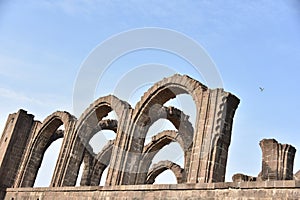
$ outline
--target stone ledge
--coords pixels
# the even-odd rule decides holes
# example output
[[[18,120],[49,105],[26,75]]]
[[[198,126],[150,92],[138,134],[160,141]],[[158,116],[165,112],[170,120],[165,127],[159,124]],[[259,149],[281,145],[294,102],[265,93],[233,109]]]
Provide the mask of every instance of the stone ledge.
[[[69,187],[48,187],[26,188],[7,188],[6,191],[9,192],[67,192],[75,191],[73,192],[88,191],[141,191],[148,190],[146,191],[167,190],[202,190],[225,189],[279,189],[300,188],[300,180],[287,180],[285,181],[268,181],[246,182],[231,182],[209,183],[185,184],[166,184],[144,185],[132,185],[110,186],[91,186]]]
[[[4,200],[38,200],[54,200],[52,199],[67,200],[71,199],[74,200],[103,200],[112,199],[116,200],[121,199],[132,199],[136,200],[143,199],[155,199],[159,200],[162,199],[166,200],[170,199],[175,200],[204,200],[208,199],[213,200],[225,200],[256,199],[273,200],[275,196],[278,199],[300,199],[300,189],[298,181],[267,181],[267,183],[259,182],[256,185],[251,183],[250,185],[242,182],[238,183],[219,183],[197,184],[162,185],[128,185],[108,187],[95,186],[91,187],[77,187],[45,188],[8,188],[6,193],[0,194]]]

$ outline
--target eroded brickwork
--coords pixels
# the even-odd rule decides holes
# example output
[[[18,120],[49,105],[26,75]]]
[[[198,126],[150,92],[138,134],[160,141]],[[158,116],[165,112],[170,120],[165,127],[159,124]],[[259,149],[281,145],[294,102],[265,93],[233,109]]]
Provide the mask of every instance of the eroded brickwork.
[[[262,170],[259,176],[262,180],[292,180],[293,178],[293,171],[294,159],[296,151],[296,149],[291,145],[278,143],[275,139],[265,139],[260,142],[260,144],[262,151]]]
[[[246,175],[240,173],[233,175],[232,179],[234,182],[255,181],[259,181],[282,180],[290,180],[297,179],[299,172],[294,175],[293,172],[294,160],[296,149],[292,145],[286,144],[282,144],[278,143],[275,139],[262,139],[259,144],[261,148],[262,152],[262,166],[261,164],[262,169],[258,176],[254,177]]]

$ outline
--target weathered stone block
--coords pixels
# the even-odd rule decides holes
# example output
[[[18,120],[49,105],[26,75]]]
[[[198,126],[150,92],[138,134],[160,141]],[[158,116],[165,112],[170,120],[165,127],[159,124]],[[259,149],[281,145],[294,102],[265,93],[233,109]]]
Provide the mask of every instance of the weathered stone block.
[[[260,179],[265,180],[292,180],[293,178],[293,172],[294,158],[296,151],[296,149],[291,145],[278,143],[275,139],[264,139],[260,142],[260,146],[262,150],[262,170],[259,176]]]

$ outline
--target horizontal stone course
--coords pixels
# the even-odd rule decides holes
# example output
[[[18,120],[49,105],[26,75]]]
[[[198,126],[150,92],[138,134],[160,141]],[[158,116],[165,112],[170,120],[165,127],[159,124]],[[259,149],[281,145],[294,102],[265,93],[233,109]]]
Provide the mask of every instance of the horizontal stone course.
[[[289,181],[275,181],[253,182],[236,182],[214,183],[186,184],[144,185],[132,185],[110,186],[93,186],[71,187],[30,188],[8,188],[6,191],[6,195],[5,199],[10,200],[13,198],[14,200],[21,199],[45,199],[43,200],[52,199],[71,199],[75,200],[86,199],[256,199],[260,198],[265,199],[296,199],[300,198],[300,181],[291,180]]]
[[[73,191],[77,192],[82,191],[138,191],[146,190],[145,191],[149,190],[153,191],[158,190],[200,190],[223,189],[258,189],[256,188],[263,189],[279,189],[283,188],[287,189],[289,188],[296,189],[300,188],[300,180],[287,180],[285,181],[268,181],[246,182],[231,182],[209,183],[185,184],[165,184],[143,185],[128,185],[106,186],[91,186],[69,187],[47,187],[25,188],[7,188],[6,191],[9,192],[41,192],[45,191],[58,192],[58,191],[65,192]]]

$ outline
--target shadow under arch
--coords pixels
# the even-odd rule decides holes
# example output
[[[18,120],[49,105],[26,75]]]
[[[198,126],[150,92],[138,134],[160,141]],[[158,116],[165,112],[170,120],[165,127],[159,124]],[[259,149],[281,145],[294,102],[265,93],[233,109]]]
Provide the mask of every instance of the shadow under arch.
[[[54,184],[54,180],[59,169],[61,162],[64,146],[72,128],[72,124],[76,123],[76,118],[67,112],[57,111],[47,117],[41,124],[39,121],[37,126],[33,133],[32,137],[29,142],[27,150],[25,154],[24,159],[21,165],[21,169],[15,185],[17,187],[33,187],[37,174],[42,162],[44,154],[48,147],[55,141],[60,138],[64,138],[62,144],[57,162],[53,176],[52,175],[51,186]],[[64,131],[56,130],[62,125],[64,125],[65,129]]]
[[[178,184],[187,182],[186,181],[186,175],[185,170],[180,167],[179,165],[168,160],[163,160],[165,161],[161,161],[156,164],[154,164],[152,168],[149,171],[147,175],[146,184],[152,184],[155,182],[155,178],[159,175],[166,170],[171,170],[174,174],[177,180],[177,182]]]

